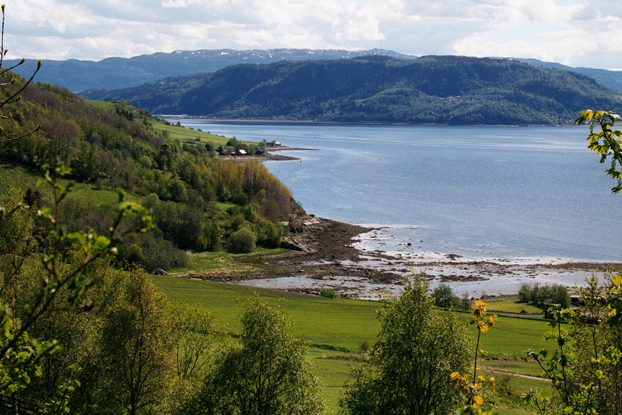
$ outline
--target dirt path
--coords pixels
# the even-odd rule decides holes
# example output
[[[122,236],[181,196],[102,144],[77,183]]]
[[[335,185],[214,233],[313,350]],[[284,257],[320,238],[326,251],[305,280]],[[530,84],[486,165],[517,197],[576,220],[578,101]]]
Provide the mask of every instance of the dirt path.
[[[550,382],[550,379],[529,375],[527,375],[515,372],[499,369],[494,367],[486,366],[481,366],[481,365],[477,368],[483,370],[490,372],[506,374],[523,378],[541,381]]]

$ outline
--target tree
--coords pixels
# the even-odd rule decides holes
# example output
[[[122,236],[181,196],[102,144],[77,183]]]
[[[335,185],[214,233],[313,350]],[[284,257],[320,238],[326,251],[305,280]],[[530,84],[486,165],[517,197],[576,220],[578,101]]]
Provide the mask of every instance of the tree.
[[[545,334],[545,340],[554,340],[557,347],[551,356],[546,349],[538,351],[528,350],[525,356],[535,360],[541,367],[546,377],[550,380],[555,392],[552,398],[540,397],[534,390],[524,395],[525,402],[535,408],[539,414],[619,414],[622,410],[622,390],[620,386],[622,367],[622,276],[618,273],[605,273],[607,284],[600,286],[596,277],[586,279],[587,287],[579,289],[582,305],[576,312],[556,304],[547,311],[554,318],[551,322],[553,330]],[[588,148],[600,154],[602,163],[611,158],[611,166],[605,173],[618,181],[611,191],[618,194],[622,189],[622,132],[612,128],[621,117],[614,112],[585,110],[576,121],[576,124],[589,124]],[[568,295],[560,289],[551,291],[552,301],[562,303],[568,300]],[[598,125],[601,131],[594,131]]]
[[[176,361],[177,374],[181,379],[192,378],[202,376],[209,362],[208,357],[216,342],[223,334],[215,321],[214,315],[203,309],[191,306],[185,303],[173,303],[170,308],[172,316],[172,325],[174,332],[174,350]]]
[[[166,399],[174,371],[173,349],[174,345],[173,327],[168,310],[168,304],[165,298],[150,281],[148,274],[141,270],[134,270],[131,276],[125,280],[124,294],[115,306],[111,308],[104,321],[100,361],[103,363],[102,375],[105,380],[104,388],[107,392],[108,410],[112,413],[126,413],[132,415],[140,413],[151,413],[154,407],[161,406]]]
[[[433,414],[450,413],[461,401],[459,393],[450,387],[450,373],[463,371],[468,367],[469,345],[465,326],[453,313],[433,308],[433,300],[427,295],[428,287],[424,274],[418,274],[408,282],[400,298],[386,302],[379,314],[382,326],[378,341],[371,350],[369,362],[362,369],[353,371],[353,382],[347,385],[344,396],[340,404],[345,414]]]
[[[323,404],[319,391],[319,381],[312,372],[311,364],[305,358],[306,353],[304,343],[294,338],[289,329],[292,323],[279,308],[273,308],[262,302],[256,300],[247,304],[242,319],[242,332],[240,336],[240,345],[225,350],[217,360],[213,371],[207,375],[205,383],[201,391],[184,409],[181,413],[243,415],[287,415],[318,414],[323,412]]]
[[[449,285],[441,283],[432,292],[431,297],[434,299],[436,306],[446,308],[459,306],[460,302],[459,298],[455,295]]]
[[[68,307],[90,311],[94,306],[84,298],[84,293],[94,284],[88,273],[97,260],[115,252],[122,238],[130,234],[150,228],[151,220],[140,206],[124,201],[125,194],[120,190],[118,208],[110,230],[110,238],[92,233],[69,233],[59,222],[59,212],[61,204],[74,186],[73,181],[64,186],[58,180],[69,171],[60,163],[54,167],[44,166],[45,178],[40,180],[47,183],[52,190],[53,202],[52,208],[40,208],[38,216],[49,223],[48,247],[40,254],[42,271],[38,278],[30,278],[31,285],[20,293],[19,287],[32,271],[24,267],[26,260],[37,252],[28,230],[32,225],[32,216],[21,203],[10,205],[8,210],[0,206],[0,275],[2,279],[0,289],[0,324],[3,334],[0,338],[0,403],[17,411],[23,404],[5,397],[28,385],[30,376],[40,373],[40,363],[43,358],[59,350],[56,337],[33,339],[29,332],[53,310]],[[121,232],[120,227],[127,214],[143,215],[140,219]],[[64,248],[72,242],[78,249],[78,253],[72,257],[67,255]],[[20,229],[20,233],[15,233],[11,229]]]

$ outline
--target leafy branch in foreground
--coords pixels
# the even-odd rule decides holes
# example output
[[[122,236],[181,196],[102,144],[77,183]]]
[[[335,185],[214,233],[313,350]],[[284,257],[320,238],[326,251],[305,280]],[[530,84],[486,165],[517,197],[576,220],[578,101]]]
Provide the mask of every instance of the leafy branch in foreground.
[[[617,180],[618,184],[612,188],[612,192],[618,194],[622,189],[622,142],[620,139],[622,136],[622,131],[611,128],[615,125],[616,121],[620,121],[620,115],[615,113],[615,111],[597,111],[587,110],[581,112],[579,118],[575,121],[577,125],[585,124],[589,124],[590,130],[590,134],[587,139],[589,143],[588,148],[593,151],[597,152],[601,157],[600,163],[604,163],[610,155],[611,157],[611,167],[606,172],[606,174]],[[600,132],[595,132],[594,130],[596,126],[600,126]]]
[[[569,377],[570,361],[568,354],[568,349],[572,340],[568,332],[562,327],[562,323],[572,324],[575,314],[571,309],[563,309],[561,306],[557,305],[550,308],[548,312],[552,314],[553,319],[550,323],[554,330],[547,332],[544,336],[546,340],[555,340],[557,345],[557,349],[552,357],[547,358],[548,354],[547,350],[543,349],[538,352],[531,350],[526,351],[526,358],[530,358],[536,361],[543,371],[546,377],[551,380],[554,388],[566,407],[571,405],[570,401],[572,393]]]
[[[596,277],[586,279],[588,286],[580,289],[583,303],[578,312],[556,305],[548,309],[553,318],[550,323],[554,329],[545,334],[545,340],[554,340],[557,346],[551,357],[545,348],[537,352],[529,349],[526,353],[526,358],[535,360],[541,368],[544,376],[550,380],[555,394],[550,398],[531,390],[523,395],[523,403],[536,409],[540,415],[548,414],[567,413],[587,415],[620,413],[622,406],[622,390],[620,386],[620,366],[622,362],[620,324],[619,315],[622,308],[622,276],[605,274],[607,281],[606,287],[599,287]],[[568,324],[568,330],[562,326]]]
[[[0,78],[7,72],[12,70],[21,65],[25,62],[24,57],[16,64],[8,68],[3,68],[4,58],[8,50],[4,48],[4,37],[5,15],[5,6],[4,4],[0,6],[2,17],[2,24],[0,34]],[[36,68],[29,79],[15,92],[11,93],[8,97],[0,101],[0,110],[6,105],[14,103],[20,100],[21,98],[19,94],[32,82],[35,76],[39,72],[42,62],[39,60]],[[40,129],[38,125],[35,129],[20,136],[10,137],[4,138],[0,137],[0,144],[21,139],[34,133]],[[12,85],[16,83],[16,79],[12,78],[10,82],[6,82],[0,83],[0,87],[4,87]],[[10,117],[2,114],[0,114],[0,118],[6,119]],[[3,133],[2,128],[0,125],[0,135]]]

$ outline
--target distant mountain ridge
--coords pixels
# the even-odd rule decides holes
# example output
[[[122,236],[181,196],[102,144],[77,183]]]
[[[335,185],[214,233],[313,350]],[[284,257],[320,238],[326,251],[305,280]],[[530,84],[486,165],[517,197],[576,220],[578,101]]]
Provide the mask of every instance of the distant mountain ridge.
[[[516,59],[518,61],[545,68],[565,70],[583,74],[593,78],[602,84],[622,91],[622,71],[616,71],[583,67],[572,67],[557,63],[551,62],[546,62],[535,59]]]
[[[253,50],[244,50],[218,49],[216,50],[179,51],[138,56],[130,58],[108,58],[100,61],[66,60],[62,61],[44,60],[42,69],[37,76],[37,81],[58,85],[75,92],[79,92],[92,89],[114,89],[130,87],[155,82],[164,78],[215,72],[228,66],[244,63],[264,64],[287,60],[324,60],[347,59],[365,56],[386,56],[399,59],[410,59],[415,57],[388,50],[376,49],[355,51],[337,50],[287,49]],[[17,68],[15,72],[22,76],[29,76],[36,66],[36,60],[27,60],[25,64]],[[6,65],[19,62],[16,60],[9,60]]]
[[[451,56],[430,56],[407,60],[374,56],[340,60],[302,61],[283,61],[267,65],[237,65],[228,67],[213,74],[172,78],[132,88],[113,91],[91,91],[81,95],[91,99],[117,99],[130,101],[136,105],[157,114],[184,114],[226,119],[285,120],[335,122],[401,123],[412,124],[495,124],[516,125],[539,124],[551,125],[571,123],[581,110],[588,108],[622,109],[622,94],[597,82],[592,78],[575,72],[537,67],[509,59],[474,58]]]

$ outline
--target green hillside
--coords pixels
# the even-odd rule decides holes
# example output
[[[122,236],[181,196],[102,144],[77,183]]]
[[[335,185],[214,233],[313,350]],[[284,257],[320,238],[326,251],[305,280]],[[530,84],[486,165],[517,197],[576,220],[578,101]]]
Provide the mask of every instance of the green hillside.
[[[186,250],[243,252],[259,246],[276,249],[279,245],[283,231],[280,223],[301,210],[290,193],[258,160],[221,160],[216,149],[238,150],[242,148],[253,154],[266,144],[247,142],[173,125],[125,102],[87,102],[65,89],[49,84],[30,84],[23,92],[20,100],[6,104],[5,109],[12,115],[0,121],[2,138],[24,137],[1,144],[0,149],[2,202],[14,196],[14,189],[29,197],[27,203],[40,208],[51,204],[51,193],[35,185],[42,165],[53,165],[59,161],[71,169],[68,178],[77,182],[76,190],[63,205],[61,213],[69,231],[92,230],[105,234],[115,210],[116,188],[125,189],[131,200],[140,202],[153,211],[155,231],[125,239],[117,260],[138,263],[150,271],[188,265]],[[24,79],[0,91],[6,100]],[[15,75],[6,72],[3,77],[8,81]],[[246,237],[244,245],[240,240],[239,232]]]
[[[588,108],[618,108],[622,106],[622,96],[620,92],[597,83],[594,79],[574,72],[536,67],[513,60],[446,56],[428,56],[410,60],[401,60],[384,57],[369,57],[332,61],[280,62],[267,65],[237,65],[223,69],[209,76],[173,78],[133,88],[87,94],[89,98],[127,100],[154,113],[181,114],[229,119],[285,120],[304,120],[309,121],[464,125],[475,124],[503,124],[510,125],[543,124],[550,125],[570,123],[575,120],[579,111]]]

